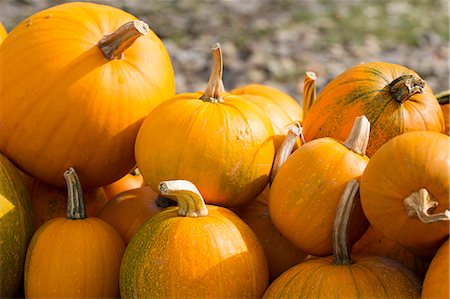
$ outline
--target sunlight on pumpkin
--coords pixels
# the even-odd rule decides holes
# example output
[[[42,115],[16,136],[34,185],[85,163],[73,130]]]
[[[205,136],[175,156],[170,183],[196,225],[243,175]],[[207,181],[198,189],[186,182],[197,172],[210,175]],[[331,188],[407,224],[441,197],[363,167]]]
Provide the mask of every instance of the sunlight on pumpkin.
[[[0,207],[0,218],[3,218],[8,212],[12,211],[15,207],[15,205],[10,202],[7,198],[0,194],[0,202],[2,202],[1,206]]]

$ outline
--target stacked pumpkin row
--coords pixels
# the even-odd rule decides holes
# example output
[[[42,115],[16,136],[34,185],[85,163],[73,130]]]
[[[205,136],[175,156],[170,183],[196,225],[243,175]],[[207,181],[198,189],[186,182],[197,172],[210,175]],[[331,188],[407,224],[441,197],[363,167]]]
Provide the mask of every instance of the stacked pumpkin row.
[[[383,62],[362,64],[349,69],[334,79],[316,98],[314,73],[306,73],[303,108],[294,99],[280,91],[261,85],[248,85],[226,92],[222,82],[222,54],[219,44],[212,48],[211,76],[204,92],[175,94],[174,74],[166,48],[147,25],[126,12],[107,6],[88,3],[70,3],[53,7],[33,15],[11,31],[0,46],[0,100],[0,145],[5,184],[2,188],[2,244],[1,263],[2,277],[1,297],[11,296],[16,292],[23,277],[26,297],[115,297],[119,290],[122,298],[143,297],[310,297],[317,293],[323,297],[419,297],[423,280],[423,297],[449,291],[445,276],[433,274],[448,265],[449,152],[450,138],[446,135],[443,112],[430,87],[414,72],[402,66]],[[135,180],[133,187],[119,187],[126,180]],[[141,174],[129,174],[136,165]]]

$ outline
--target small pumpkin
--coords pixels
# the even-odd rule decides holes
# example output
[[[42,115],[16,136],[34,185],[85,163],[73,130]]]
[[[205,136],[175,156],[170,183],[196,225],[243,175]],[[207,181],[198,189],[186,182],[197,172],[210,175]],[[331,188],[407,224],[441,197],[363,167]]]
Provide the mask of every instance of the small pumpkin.
[[[126,246],[127,245],[136,232],[139,227],[148,219],[162,210],[165,206],[161,206],[158,202],[159,195],[146,185],[145,187],[131,189],[124,191],[113,196],[99,213],[98,217],[104,220],[114,227],[121,236]]]
[[[137,168],[135,169],[118,180],[114,182],[103,187],[104,190],[108,199],[112,198],[119,193],[125,191],[132,189],[143,187],[145,184],[144,180],[142,176]]]
[[[408,298],[420,298],[420,281],[414,273],[405,268],[399,263],[389,258],[367,255],[350,257],[348,239],[351,215],[358,198],[358,189],[359,185],[356,180],[351,180],[346,186],[341,200],[336,211],[336,216],[333,226],[333,256],[321,257],[311,257],[291,268],[285,272],[270,285],[264,294],[263,299],[276,298]]]
[[[206,202],[230,207],[246,203],[262,192],[267,184],[275,153],[273,130],[269,117],[254,104],[242,97],[223,92],[222,75],[222,56],[219,44],[212,49],[213,63],[210,78],[205,92],[183,93],[160,105],[147,116],[138,133],[135,146],[135,153],[137,165],[143,176],[146,183],[154,190],[158,190],[158,183],[164,180],[181,179],[192,181],[200,191]]]
[[[443,132],[444,128],[444,122],[442,112],[429,85],[413,71],[401,65],[384,62],[372,62],[356,65],[346,70],[331,81],[327,85],[318,95],[303,121],[304,133],[306,141],[322,137],[331,137],[344,141],[350,132],[353,119],[364,114],[371,124],[370,138],[367,150],[367,154],[370,158],[380,146],[390,139],[400,134],[411,131],[424,130]]]
[[[431,262],[427,272],[423,283],[422,290],[421,298],[423,299],[446,298],[450,298],[450,289],[449,284],[450,278],[449,269],[450,253],[449,238],[441,246],[433,258]]]
[[[175,199],[178,203],[178,207],[169,207],[147,220],[136,233],[128,245],[123,258],[120,273],[121,299],[134,298],[257,298],[262,295],[268,284],[268,268],[262,247],[254,233],[238,216],[226,208],[218,206],[206,205],[197,188],[189,181],[161,181],[160,192],[165,196]]]
[[[117,232],[106,222],[96,217],[86,217],[81,186],[78,178],[74,169],[70,168],[64,174],[67,184],[68,195],[67,204],[67,216],[63,217],[52,219],[39,228],[33,236],[27,251],[24,276],[24,288],[26,298],[117,298],[119,289],[119,271],[121,259],[125,248],[123,241]]]
[[[0,49],[0,150],[12,160],[21,170],[47,184],[64,188],[63,172],[70,167],[75,166],[85,189],[103,186],[115,181],[131,171],[135,164],[134,155],[134,142],[139,128],[145,116],[158,104],[173,96],[175,92],[174,74],[170,58],[162,42],[145,23],[125,11],[109,6],[86,2],[71,2],[54,6],[36,13],[17,25],[4,40]]]
[[[323,256],[332,254],[332,235],[334,215],[346,183],[350,180],[361,176],[369,159],[365,154],[370,129],[370,125],[366,117],[360,117],[355,120],[353,128],[345,143],[339,141],[333,138],[320,138],[306,143],[291,154],[281,166],[271,185],[269,199],[269,210],[270,216],[276,228],[301,251],[312,255]],[[368,227],[368,223],[359,206],[353,215],[351,232],[349,237],[351,245],[358,240]]]
[[[2,154],[0,154],[0,253],[0,298],[10,298],[14,297],[22,281],[23,275],[23,270],[28,243],[34,231],[33,224],[33,217],[29,195],[15,166]]]
[[[372,226],[388,238],[396,241],[417,254],[426,258],[432,257],[441,244],[448,238],[450,217],[448,197],[450,193],[450,152],[450,137],[444,134],[430,131],[417,131],[402,134],[390,140],[379,149],[369,162],[361,178],[361,202],[364,212]]]

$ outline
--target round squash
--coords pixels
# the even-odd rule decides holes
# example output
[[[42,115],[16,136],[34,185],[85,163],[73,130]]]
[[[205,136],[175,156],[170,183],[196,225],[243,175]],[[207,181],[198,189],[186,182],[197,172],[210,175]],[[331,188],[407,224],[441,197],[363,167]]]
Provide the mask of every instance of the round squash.
[[[120,273],[120,281],[121,299],[133,298],[256,298],[261,297],[268,284],[268,268],[262,247],[254,233],[236,214],[221,206],[206,205],[196,186],[187,181],[166,181],[160,183],[160,193],[178,201],[178,207],[169,207],[147,220],[136,233],[128,245],[123,258]]]
[[[450,253],[449,238],[444,243],[439,249],[436,253],[431,262],[427,272],[423,283],[422,290],[421,299],[450,298],[450,289],[449,284],[450,278],[449,269]]]
[[[373,298],[420,298],[420,280],[410,271],[394,260],[384,257],[370,256],[354,256],[350,258],[347,241],[350,218],[358,197],[358,183],[355,179],[347,184],[341,200],[336,211],[336,217],[334,222],[333,239],[334,255],[326,257],[313,257],[309,258],[286,271],[271,284],[264,294],[263,299],[276,298]]]
[[[267,184],[275,153],[273,131],[270,119],[254,104],[242,97],[223,92],[222,77],[222,56],[220,46],[216,45],[212,50],[213,56],[213,63],[209,82],[204,93],[182,93],[155,108],[145,119],[138,133],[135,146],[135,153],[137,165],[143,176],[146,183],[154,190],[158,190],[158,183],[164,180],[181,179],[191,181],[200,191],[206,202],[230,207],[246,203],[262,192]]]
[[[24,275],[24,286],[26,298],[117,298],[119,290],[119,272],[121,259],[125,248],[123,241],[117,232],[107,222],[95,217],[86,217],[81,186],[78,178],[74,169],[70,168],[63,174],[67,181],[68,196],[67,201],[67,216],[63,217],[52,219],[39,228],[33,236],[27,251]]]
[[[34,231],[33,224],[33,217],[29,195],[16,168],[4,155],[0,154],[0,255],[0,298],[13,298],[22,281],[23,269],[28,243]]]
[[[174,74],[169,56],[160,39],[149,29],[148,25],[122,10],[105,5],[83,2],[71,2],[52,7],[34,14],[16,26],[5,39],[0,49],[0,128],[0,150],[12,160],[21,170],[45,183],[54,186],[64,187],[63,172],[71,166],[76,168],[84,188],[99,187],[113,182],[130,172],[134,165],[134,142],[139,128],[144,118],[155,106],[174,95]]]
[[[361,178],[361,202],[364,213],[371,224],[384,235],[408,248],[415,253],[426,258],[431,258],[439,247],[448,237],[450,232],[449,227],[450,214],[449,210],[450,178],[450,137],[441,133],[426,131],[417,131],[405,133],[390,140],[379,149],[369,162]]]
[[[133,189],[142,187],[145,185],[144,180],[142,176],[136,167],[134,170],[127,174],[123,177],[116,181],[103,187],[104,190],[108,199],[112,198],[116,195],[122,192]]]
[[[442,112],[430,87],[413,71],[405,67],[395,64],[383,62],[372,62],[353,66],[334,78],[319,94],[304,119],[303,123],[305,140],[309,141],[321,137],[332,137],[342,141],[347,137],[351,129],[352,122],[354,118],[365,114],[371,124],[371,129],[367,154],[370,158],[380,146],[390,139],[400,134],[411,131],[424,130],[443,132],[444,128],[444,122]]]
[[[323,256],[332,254],[332,235],[334,215],[346,183],[350,180],[361,176],[369,159],[364,154],[368,139],[370,129],[370,125],[366,117],[360,117],[355,120],[352,132],[344,143],[332,138],[320,138],[306,143],[291,154],[281,166],[271,185],[269,199],[269,210],[270,216],[276,228],[301,251],[312,255]],[[350,239],[351,244],[357,241],[369,226],[359,206],[353,215]]]

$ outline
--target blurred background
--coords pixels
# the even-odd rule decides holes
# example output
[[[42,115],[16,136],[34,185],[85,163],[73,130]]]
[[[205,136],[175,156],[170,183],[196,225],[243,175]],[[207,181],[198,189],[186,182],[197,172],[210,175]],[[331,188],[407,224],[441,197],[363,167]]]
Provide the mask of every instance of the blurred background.
[[[92,2],[111,5],[126,10],[149,24],[152,30],[162,39],[168,50],[174,67],[178,92],[203,90],[206,85],[209,75],[210,49],[216,42],[220,43],[223,51],[225,88],[229,90],[235,87],[251,83],[260,83],[281,89],[301,102],[304,75],[306,71],[315,71],[318,77],[317,86],[319,92],[332,78],[355,64],[372,61],[384,61],[403,65],[417,72],[431,87],[435,93],[450,88],[449,29],[450,0],[391,0],[387,1],[349,0],[220,0],[215,1],[197,0],[97,0]],[[21,21],[39,10],[69,1],[43,0],[0,0],[0,20],[9,31]]]

